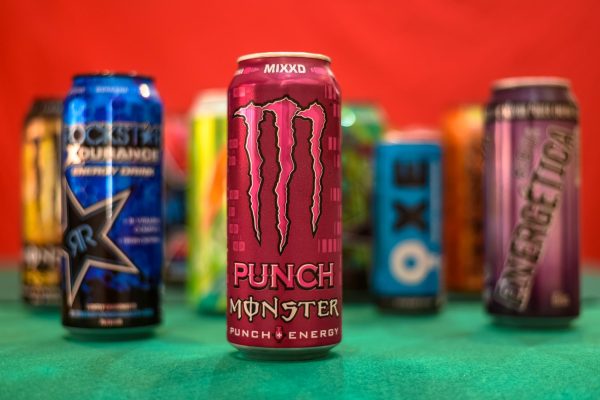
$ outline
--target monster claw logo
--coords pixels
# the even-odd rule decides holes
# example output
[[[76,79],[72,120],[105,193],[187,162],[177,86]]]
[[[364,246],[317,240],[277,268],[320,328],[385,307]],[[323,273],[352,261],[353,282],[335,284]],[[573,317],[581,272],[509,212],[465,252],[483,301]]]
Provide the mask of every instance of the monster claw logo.
[[[276,198],[277,219],[276,228],[279,234],[279,251],[281,255],[287,244],[290,222],[287,214],[289,198],[289,187],[291,179],[296,167],[293,154],[296,143],[296,133],[294,129],[294,122],[295,118],[307,119],[311,124],[311,133],[308,139],[310,147],[310,155],[312,160],[313,182],[312,200],[310,205],[312,234],[316,233],[321,212],[322,179],[324,171],[322,160],[321,140],[326,123],[326,117],[324,107],[316,101],[303,109],[293,100],[286,96],[280,99],[261,105],[251,103],[234,111],[234,117],[239,117],[243,119],[246,129],[245,149],[248,157],[250,182],[248,193],[255,235],[258,242],[261,243],[260,212],[260,193],[262,188],[263,178],[262,174],[263,158],[259,148],[259,140],[261,135],[260,126],[264,119],[266,113],[272,113],[274,117],[274,124],[276,131],[279,169],[274,190]]]
[[[321,198],[323,169],[323,165],[321,159],[321,141],[322,133],[324,129],[326,120],[325,113],[323,107],[314,101],[308,108],[297,113],[300,118],[308,119],[312,124],[312,129],[311,136],[309,140],[314,174],[311,211],[312,219],[311,220],[313,237],[316,232],[321,211]]]

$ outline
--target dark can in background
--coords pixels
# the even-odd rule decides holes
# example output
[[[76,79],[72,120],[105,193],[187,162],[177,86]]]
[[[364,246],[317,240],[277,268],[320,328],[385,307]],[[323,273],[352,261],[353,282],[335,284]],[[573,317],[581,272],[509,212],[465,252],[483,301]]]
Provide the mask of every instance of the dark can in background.
[[[442,276],[442,171],[441,146],[439,142],[431,140],[399,139],[389,139],[380,143],[375,150],[374,215],[374,247],[371,280],[372,290],[378,304],[383,310],[402,313],[426,313],[435,312],[443,305],[444,295]]]
[[[343,267],[344,298],[346,302],[364,300],[368,299],[368,274],[371,266],[372,256],[372,205],[373,167],[373,148],[383,135],[385,124],[384,114],[381,108],[375,103],[363,101],[351,101],[343,103],[341,124],[344,145],[342,151],[342,166],[343,228]]]
[[[550,326],[565,325],[578,316],[580,304],[579,181],[579,150],[578,109],[567,80],[558,78],[533,77],[504,79],[494,83],[491,100],[487,107],[485,144],[486,254],[486,286],[485,297],[488,311],[498,322],[517,325]]]
[[[188,161],[187,152],[189,145],[189,130],[187,118],[182,114],[166,114],[163,125],[164,141],[163,149],[165,194],[165,270],[164,277],[167,284],[181,284],[186,283],[189,248],[185,225],[187,212],[186,192],[188,185]]]
[[[242,57],[228,91],[228,246],[227,337],[231,343],[249,357],[277,359],[302,359],[323,356],[341,340],[342,296],[341,237],[342,231],[340,90],[330,68],[329,57],[307,53],[262,53]]]
[[[162,151],[162,104],[151,78],[130,74],[103,73],[77,76],[65,101],[62,136],[63,207],[63,281],[63,323],[72,333],[120,335],[147,333],[160,322],[160,296],[164,251]]]
[[[60,261],[61,227],[60,212],[61,208],[60,137],[63,100],[55,99],[35,99],[25,119],[23,131],[22,156],[22,218],[23,260],[21,266],[21,288],[23,300],[30,305],[39,306],[58,306],[60,302]]]

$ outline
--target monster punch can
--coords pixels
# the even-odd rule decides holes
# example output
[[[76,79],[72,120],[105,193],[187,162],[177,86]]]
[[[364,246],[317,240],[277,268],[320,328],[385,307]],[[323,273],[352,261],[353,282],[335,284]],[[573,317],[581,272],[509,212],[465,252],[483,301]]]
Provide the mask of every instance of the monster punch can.
[[[465,105],[455,108],[446,114],[443,122],[444,180],[444,246],[445,274],[448,290],[457,294],[480,297],[483,286],[483,258],[484,254],[483,223],[483,192],[482,188],[483,178],[483,150],[484,110],[480,105]]]
[[[248,357],[272,359],[303,359],[323,356],[341,340],[342,287],[341,248],[342,229],[340,92],[327,56],[305,53],[260,53],[241,57],[228,94],[228,255],[227,332],[228,340]]]
[[[404,313],[425,313],[438,311],[443,301],[443,291],[441,271],[442,222],[441,218],[442,172],[441,148],[438,142],[407,139],[390,139],[379,144],[375,151],[374,226],[374,250],[371,285],[378,304],[383,310]]]
[[[486,290],[485,295],[488,311],[497,322],[525,326],[564,326],[578,316],[580,304],[579,216],[578,109],[567,80],[558,78],[533,77],[504,79],[495,83],[486,116],[485,185],[486,212],[485,245]]]
[[[161,138],[162,104],[151,78],[132,74],[103,73],[76,76],[64,105],[62,140],[63,206],[62,216],[63,230],[62,286],[63,290],[63,325],[74,334],[124,336],[150,333],[161,320],[159,299],[163,261],[163,191]]]
[[[226,219],[227,129],[227,95],[226,90],[213,89],[202,92],[196,100],[191,112],[191,136],[188,154],[190,169],[187,197],[189,206],[187,220],[190,249],[188,265],[187,296],[194,308],[205,313],[226,313],[226,262],[227,254]]]
[[[62,100],[50,99],[36,99],[26,117],[23,134],[22,165],[23,248],[24,252],[21,268],[22,297],[26,303],[36,306],[58,306],[60,302],[60,251],[61,235],[60,212],[60,133],[62,109]]]

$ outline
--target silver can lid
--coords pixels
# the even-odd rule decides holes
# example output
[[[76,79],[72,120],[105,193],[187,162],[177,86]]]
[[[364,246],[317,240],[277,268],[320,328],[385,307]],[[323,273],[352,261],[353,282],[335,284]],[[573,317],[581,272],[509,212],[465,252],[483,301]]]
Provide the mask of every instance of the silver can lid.
[[[327,56],[321,54],[305,52],[262,52],[258,53],[254,53],[241,56],[236,61],[239,62],[252,59],[263,58],[289,57],[308,58],[322,60],[327,62],[331,62],[331,59]]]
[[[529,76],[527,77],[512,77],[500,79],[493,82],[492,87],[495,90],[509,89],[523,87],[531,87],[554,86],[569,88],[571,82],[567,79],[559,77],[545,76]]]

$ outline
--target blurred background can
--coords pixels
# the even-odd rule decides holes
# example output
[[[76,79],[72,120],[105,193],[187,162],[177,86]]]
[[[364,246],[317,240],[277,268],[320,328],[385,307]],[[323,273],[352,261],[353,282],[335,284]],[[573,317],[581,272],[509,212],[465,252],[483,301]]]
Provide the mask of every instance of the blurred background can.
[[[528,326],[564,326],[578,316],[580,304],[579,213],[579,150],[578,109],[568,81],[560,78],[538,77],[506,78],[494,83],[486,113],[485,162],[486,227],[485,246],[486,287],[485,296],[488,311],[497,322]]]
[[[63,324],[71,333],[90,336],[107,335],[112,337],[149,334],[161,319],[160,304],[161,278],[164,261],[164,239],[162,153],[162,103],[151,78],[133,74],[99,73],[75,76],[64,105],[62,143],[63,203],[62,217],[63,227],[63,311],[62,316]]]
[[[188,299],[194,307],[200,311],[210,313],[224,313],[226,309],[226,266],[227,256],[226,217],[227,125],[227,95],[225,89],[213,89],[201,92],[195,101],[190,113],[191,125],[191,135],[188,153],[190,170],[187,199],[188,206],[187,227],[190,247],[188,266],[187,291]]]
[[[482,105],[471,104],[457,107],[448,112],[443,119],[442,139],[444,159],[444,265],[447,288],[450,292],[480,296],[483,286],[484,241],[483,236],[483,145],[484,113]]]
[[[384,310],[403,313],[421,313],[436,312],[442,305],[444,298],[442,275],[442,163],[439,133],[432,131],[412,130],[408,132],[390,135],[375,148],[374,229],[374,246],[371,282],[373,293],[379,306]]]
[[[189,132],[187,119],[186,115],[170,113],[165,116],[164,129],[164,159],[165,199],[166,240],[165,269],[164,277],[167,283],[182,284],[186,281],[187,269],[188,243],[186,229],[186,215],[187,211],[186,190],[188,182],[188,160]]]
[[[260,53],[239,57],[237,71],[228,89],[228,284],[227,339],[247,357],[270,359],[304,359],[321,357],[342,340],[342,229],[341,103],[340,90],[330,66],[330,59],[323,55],[307,53]]]
[[[60,283],[61,211],[60,137],[63,100],[55,99],[35,99],[25,119],[23,134],[22,157],[22,219],[23,260],[21,266],[21,281],[22,297],[26,303],[37,306],[58,306],[60,302]]]
[[[368,102],[351,101],[343,103],[341,120],[343,141],[342,156],[342,171],[343,225],[343,269],[344,297],[346,301],[366,298],[368,294],[368,272],[370,268],[372,257],[372,225],[371,206],[372,190],[373,150],[375,143],[381,139],[385,126],[383,111],[374,103]]]

